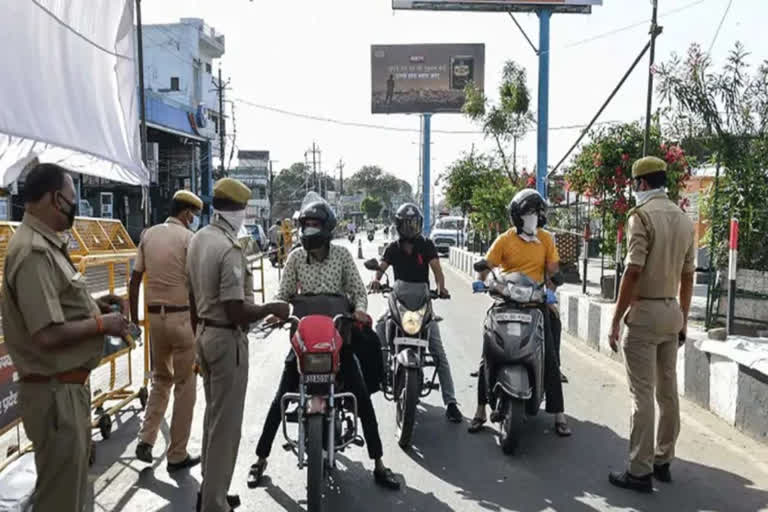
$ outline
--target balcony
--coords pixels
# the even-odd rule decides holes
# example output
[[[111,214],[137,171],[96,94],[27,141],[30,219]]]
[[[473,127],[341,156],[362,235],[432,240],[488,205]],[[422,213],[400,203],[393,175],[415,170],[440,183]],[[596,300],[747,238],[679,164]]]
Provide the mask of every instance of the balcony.
[[[198,26],[200,37],[200,51],[210,55],[214,58],[220,58],[225,52],[225,35],[217,33],[215,29],[204,23],[203,23]]]

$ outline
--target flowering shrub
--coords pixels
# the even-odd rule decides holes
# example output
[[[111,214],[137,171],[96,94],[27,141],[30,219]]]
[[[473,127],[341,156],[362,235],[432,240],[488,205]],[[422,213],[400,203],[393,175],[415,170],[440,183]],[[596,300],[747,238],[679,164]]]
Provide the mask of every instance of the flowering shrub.
[[[603,127],[594,133],[590,142],[581,148],[580,152],[575,156],[570,167],[565,173],[566,189],[592,199],[594,207],[593,213],[595,217],[604,220],[603,252],[607,254],[615,254],[616,231],[625,223],[629,210],[636,205],[630,189],[632,163],[642,157],[644,133],[640,122]],[[684,152],[678,145],[663,143],[657,130],[651,130],[649,155],[656,156],[667,161],[668,191],[669,197],[678,203],[684,210],[688,205],[686,200],[680,200],[680,194],[686,181],[690,176],[690,167]]]

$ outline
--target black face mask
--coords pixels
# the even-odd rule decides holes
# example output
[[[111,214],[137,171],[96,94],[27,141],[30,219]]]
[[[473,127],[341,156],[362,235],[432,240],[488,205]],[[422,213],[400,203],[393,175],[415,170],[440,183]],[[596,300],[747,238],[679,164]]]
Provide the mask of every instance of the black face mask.
[[[69,212],[65,212],[62,208],[59,208],[59,211],[63,213],[67,216],[67,229],[71,229],[74,223],[75,217],[76,217],[78,208],[76,203],[68,201],[62,194],[60,197],[69,208]]]

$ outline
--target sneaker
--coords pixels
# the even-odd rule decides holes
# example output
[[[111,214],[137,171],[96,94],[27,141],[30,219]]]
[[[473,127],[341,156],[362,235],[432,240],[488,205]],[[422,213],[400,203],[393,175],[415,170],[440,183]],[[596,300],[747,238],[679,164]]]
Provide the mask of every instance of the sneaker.
[[[461,423],[463,420],[463,416],[456,403],[450,403],[447,407],[445,413],[446,417],[450,422],[457,423]]]
[[[150,464],[153,462],[152,450],[153,446],[151,444],[143,442],[139,442],[136,448],[135,454],[137,459],[143,462]]]
[[[670,466],[669,462],[664,464],[654,464],[654,469],[653,474],[655,479],[661,482],[666,483],[671,483],[672,481]]]
[[[638,492],[649,493],[653,492],[653,486],[651,474],[639,477],[633,475],[627,471],[623,472],[613,472],[609,474],[609,482],[615,486],[625,489],[633,490]]]

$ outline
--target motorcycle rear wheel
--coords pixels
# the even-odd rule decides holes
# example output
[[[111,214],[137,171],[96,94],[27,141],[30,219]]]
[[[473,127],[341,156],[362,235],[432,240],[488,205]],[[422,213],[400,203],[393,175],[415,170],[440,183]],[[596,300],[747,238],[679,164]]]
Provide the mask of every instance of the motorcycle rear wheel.
[[[408,449],[411,444],[415,422],[416,411],[420,393],[420,389],[421,377],[418,369],[401,367],[398,372],[396,391],[396,417],[398,440],[399,446],[403,449]]]
[[[506,397],[504,407],[504,418],[501,424],[501,447],[504,454],[509,455],[513,455],[519,444],[526,415],[524,401],[513,397]]]
[[[324,508],[323,499],[323,492],[325,481],[324,467],[325,463],[323,455],[323,427],[324,417],[321,415],[310,415],[307,421],[307,448],[306,452],[308,461],[307,466],[307,508],[308,512],[322,512]]]

